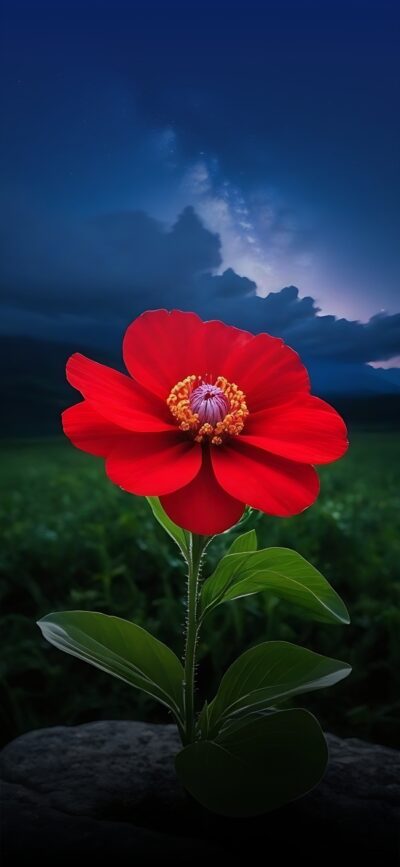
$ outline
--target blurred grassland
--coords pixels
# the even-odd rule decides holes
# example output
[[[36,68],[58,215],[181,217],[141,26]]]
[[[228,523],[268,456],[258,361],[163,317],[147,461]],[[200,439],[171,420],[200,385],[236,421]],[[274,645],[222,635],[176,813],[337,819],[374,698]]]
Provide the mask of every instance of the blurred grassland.
[[[170,721],[166,710],[130,687],[48,645],[42,638],[35,620],[54,610],[86,608],[122,616],[144,626],[182,655],[185,611],[185,568],[177,549],[153,519],[146,500],[125,494],[105,478],[103,461],[75,450],[66,440],[3,443],[1,452],[0,559],[0,588],[2,605],[1,718],[3,742],[31,728],[59,724],[76,724],[94,719],[129,718]],[[200,638],[197,701],[213,696],[222,673],[239,653],[261,640],[279,639],[292,641],[351,663],[353,671],[349,678],[332,688],[301,697],[292,703],[312,709],[325,729],[344,736],[355,736],[399,746],[400,692],[400,439],[395,433],[352,433],[349,452],[341,461],[318,469],[322,490],[316,504],[299,516],[284,520],[255,514],[247,527],[255,526],[260,546],[281,545],[294,548],[321,570],[346,602],[352,621],[350,626],[316,625],[267,592],[222,606],[207,621]],[[205,575],[228,544],[228,536],[219,537],[210,546]]]

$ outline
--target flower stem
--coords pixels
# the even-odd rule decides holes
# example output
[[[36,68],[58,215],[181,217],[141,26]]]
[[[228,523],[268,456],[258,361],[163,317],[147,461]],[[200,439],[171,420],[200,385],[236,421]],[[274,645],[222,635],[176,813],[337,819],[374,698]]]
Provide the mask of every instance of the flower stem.
[[[195,736],[194,698],[196,651],[199,624],[197,619],[198,587],[202,557],[205,547],[205,537],[190,533],[190,546],[188,562],[187,602],[186,633],[184,665],[184,692],[185,722],[183,736],[184,745],[194,742]]]

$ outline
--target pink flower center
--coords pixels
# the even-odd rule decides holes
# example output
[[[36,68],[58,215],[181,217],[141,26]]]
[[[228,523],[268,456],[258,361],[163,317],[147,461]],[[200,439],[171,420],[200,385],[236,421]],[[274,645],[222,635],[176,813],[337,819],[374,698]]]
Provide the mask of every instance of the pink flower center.
[[[222,389],[215,385],[203,383],[193,390],[190,397],[189,402],[191,410],[198,415],[199,420],[201,424],[208,423],[214,427],[219,422],[223,420],[230,408],[230,403],[227,397],[222,390]]]

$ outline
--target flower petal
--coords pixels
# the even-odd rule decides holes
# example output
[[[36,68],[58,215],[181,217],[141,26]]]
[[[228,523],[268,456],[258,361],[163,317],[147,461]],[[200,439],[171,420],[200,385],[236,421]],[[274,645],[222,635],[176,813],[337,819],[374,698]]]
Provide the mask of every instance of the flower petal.
[[[251,415],[247,420],[241,439],[245,442],[294,461],[322,464],[339,459],[348,449],[347,429],[345,423],[336,410],[323,400],[311,395],[299,401],[267,409]]]
[[[66,370],[68,380],[71,385],[79,390],[93,408],[97,412],[105,418],[125,429],[140,431],[157,431],[176,430],[176,426],[172,422],[170,413],[167,406],[127,376],[107,366],[94,361],[79,353],[75,353],[68,360]]]
[[[218,320],[203,322],[197,314],[175,310],[169,311],[162,309],[143,313],[132,322],[125,334],[123,344],[123,355],[125,364],[130,374],[146,388],[165,400],[176,383],[192,374],[202,376],[208,373],[215,378],[219,375],[224,375],[224,365],[229,355],[234,349],[247,343],[253,336],[248,332],[229,326]]]
[[[189,531],[202,535],[210,535],[221,533],[238,522],[244,510],[245,503],[228,495],[224,489],[218,484],[213,471],[208,449],[203,450],[203,461],[201,469],[191,483],[173,493],[160,498],[162,506],[172,520],[181,527]]]
[[[132,436],[130,432],[119,427],[98,414],[85,400],[72,406],[62,412],[62,423],[64,432],[74,445],[80,449],[94,455],[105,457],[111,452],[115,445],[116,438]]]
[[[199,471],[201,464],[201,446],[184,437],[180,431],[147,434],[136,433],[117,441],[114,448],[106,460],[106,472],[111,481],[133,494],[148,496],[160,496],[187,485]]]
[[[218,481],[228,494],[241,499],[247,504],[266,513],[283,517],[298,514],[314,502],[319,492],[319,482],[317,474],[312,466],[284,459],[247,444],[239,438],[212,450],[212,462],[215,475]]]
[[[245,392],[248,409],[252,412],[279,404],[286,403],[310,391],[310,381],[307,371],[298,354],[280,339],[265,333],[261,333],[252,337],[241,345],[237,345],[225,364],[224,374],[229,381],[233,381]]]

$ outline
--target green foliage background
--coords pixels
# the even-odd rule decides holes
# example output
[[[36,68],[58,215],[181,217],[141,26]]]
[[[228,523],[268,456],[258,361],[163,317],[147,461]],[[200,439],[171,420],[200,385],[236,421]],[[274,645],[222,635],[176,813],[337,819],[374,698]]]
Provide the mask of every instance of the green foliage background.
[[[102,460],[85,455],[62,440],[4,443],[0,469],[2,492],[0,510],[0,587],[2,606],[1,717],[3,742],[31,728],[59,724],[74,724],[101,718],[131,718],[171,722],[167,711],[130,687],[56,650],[43,640],[35,620],[52,611],[85,608],[125,617],[145,627],[182,656],[185,609],[185,568],[178,551],[154,520],[146,500],[125,494],[106,479]],[[313,563],[340,593],[350,612],[351,626],[332,626],[312,623],[268,593],[224,605],[215,611],[203,628],[199,650],[197,699],[212,698],[224,669],[244,650],[260,641],[282,638],[348,662],[354,667],[351,676],[331,689],[306,696],[302,703],[317,715],[324,729],[345,736],[355,736],[397,746],[400,705],[400,441],[394,433],[353,432],[348,454],[338,462],[319,469],[322,491],[316,504],[301,515],[287,520],[255,515],[245,528],[256,527],[260,547],[281,545],[293,548]],[[228,544],[228,536],[221,536],[210,545],[206,569],[210,570]]]

